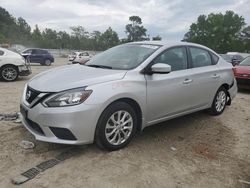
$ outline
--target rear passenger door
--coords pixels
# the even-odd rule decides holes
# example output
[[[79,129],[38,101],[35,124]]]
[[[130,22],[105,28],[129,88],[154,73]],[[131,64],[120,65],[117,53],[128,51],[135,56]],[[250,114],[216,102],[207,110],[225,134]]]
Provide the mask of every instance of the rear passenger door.
[[[209,106],[213,100],[214,97],[216,92],[220,85],[220,71],[217,65],[217,62],[219,58],[213,53],[205,49],[197,47],[191,47],[190,45],[188,52],[189,50],[189,56],[190,64],[192,71],[191,79],[193,80],[194,93],[193,93],[196,97],[196,102],[197,106]]]

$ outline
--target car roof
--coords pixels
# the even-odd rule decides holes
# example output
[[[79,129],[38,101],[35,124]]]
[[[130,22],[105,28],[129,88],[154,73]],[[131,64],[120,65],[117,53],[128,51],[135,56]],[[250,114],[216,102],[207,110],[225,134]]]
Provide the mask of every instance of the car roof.
[[[203,48],[211,51],[217,54],[216,52],[209,48],[205,46],[199,44],[188,42],[182,42],[178,41],[180,42],[164,41],[138,41],[140,42],[136,42],[126,43],[129,44],[141,44],[156,45],[160,45],[165,47],[180,46],[191,46]]]
[[[32,50],[40,50],[49,51],[47,49],[39,48],[28,48],[23,51]]]
[[[243,57],[244,58],[248,57],[250,54],[249,53],[235,52],[227,52],[227,54],[232,55],[239,55]]]

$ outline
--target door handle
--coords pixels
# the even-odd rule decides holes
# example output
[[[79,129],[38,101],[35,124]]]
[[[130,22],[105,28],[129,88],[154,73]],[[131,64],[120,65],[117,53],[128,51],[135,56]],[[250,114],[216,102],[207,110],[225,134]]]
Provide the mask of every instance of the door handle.
[[[188,84],[192,82],[194,80],[190,79],[185,79],[183,82],[183,84]]]
[[[213,76],[212,74],[212,78],[219,78],[221,76],[217,74],[214,74]]]

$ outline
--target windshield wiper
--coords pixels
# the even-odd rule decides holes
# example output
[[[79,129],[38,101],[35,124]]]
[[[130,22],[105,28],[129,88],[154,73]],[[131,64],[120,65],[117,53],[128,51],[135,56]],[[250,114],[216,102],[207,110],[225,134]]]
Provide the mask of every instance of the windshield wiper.
[[[86,66],[98,68],[111,69],[113,68],[110,66],[101,65],[89,64],[91,65],[86,65]]]

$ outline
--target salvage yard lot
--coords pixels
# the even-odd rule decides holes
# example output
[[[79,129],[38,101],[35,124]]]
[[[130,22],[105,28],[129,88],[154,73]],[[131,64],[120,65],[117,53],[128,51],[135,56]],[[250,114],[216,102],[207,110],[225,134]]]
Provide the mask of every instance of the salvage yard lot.
[[[70,146],[47,143],[36,141],[32,135],[20,124],[9,121],[0,121],[0,188],[17,187],[10,182],[12,178],[44,161],[51,159],[59,154],[72,148],[77,151],[72,157],[49,169],[41,173],[33,179],[19,186],[18,187],[93,187],[250,187],[250,91],[239,91],[231,106],[226,108],[225,112],[221,116],[213,117],[203,111],[172,120],[147,128],[139,135],[124,149],[112,152],[107,152],[99,150],[95,145],[81,146]],[[33,76],[38,73],[48,69],[66,64],[68,59],[58,58],[51,67],[36,65],[32,65],[32,75],[28,78],[19,78],[16,82],[8,83],[0,82],[0,113],[13,113],[19,111],[19,102],[21,93],[25,83]],[[34,142],[36,147],[30,150],[24,150],[18,145],[22,140],[26,140]]]

